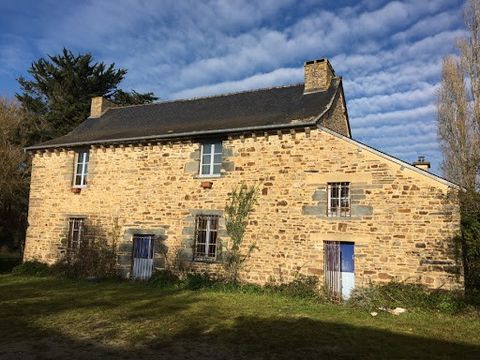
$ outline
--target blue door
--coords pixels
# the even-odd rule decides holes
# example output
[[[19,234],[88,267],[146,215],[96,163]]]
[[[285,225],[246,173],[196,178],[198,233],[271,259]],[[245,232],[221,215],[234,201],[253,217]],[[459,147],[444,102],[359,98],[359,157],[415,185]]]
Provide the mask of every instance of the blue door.
[[[346,242],[340,242],[340,252],[341,264],[340,268],[341,274],[341,291],[343,299],[348,299],[350,296],[355,284],[354,269],[354,243]]]
[[[153,236],[149,235],[134,235],[133,240],[133,256],[132,277],[137,280],[147,280],[151,277],[153,269],[154,250],[153,243]]]

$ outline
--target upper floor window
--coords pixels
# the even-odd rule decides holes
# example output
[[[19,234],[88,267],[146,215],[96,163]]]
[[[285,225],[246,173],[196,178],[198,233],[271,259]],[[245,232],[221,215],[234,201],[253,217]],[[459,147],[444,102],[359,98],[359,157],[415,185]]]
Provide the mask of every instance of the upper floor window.
[[[75,162],[74,175],[73,186],[78,188],[81,187],[85,187],[87,184],[88,167],[89,157],[89,151],[87,150],[85,151],[80,151],[75,153]]]
[[[337,217],[347,217],[351,215],[350,190],[350,182],[336,182],[334,183],[328,183],[328,189],[327,194],[328,196],[327,213],[328,216]]]
[[[84,230],[84,218],[69,218],[68,242],[68,249],[75,251],[79,249],[82,243],[83,236]]]
[[[212,142],[210,143],[205,143],[201,145],[201,153],[200,172],[200,176],[219,176],[221,172],[222,158],[222,142]]]
[[[215,215],[201,215],[196,218],[195,244],[194,251],[194,260],[207,260],[214,261],[217,256],[217,241],[218,221],[219,217]]]

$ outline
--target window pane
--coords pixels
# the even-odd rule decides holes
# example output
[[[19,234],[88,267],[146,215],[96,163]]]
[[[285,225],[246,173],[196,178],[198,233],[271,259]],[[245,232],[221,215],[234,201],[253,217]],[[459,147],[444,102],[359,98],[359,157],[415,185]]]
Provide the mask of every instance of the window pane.
[[[75,178],[75,185],[82,185],[82,181],[81,183],[82,178],[81,175],[77,175]]]
[[[222,153],[222,143],[216,143],[214,147],[215,149],[215,153]]]
[[[210,174],[210,165],[202,165],[201,172],[202,175],[206,175]]]
[[[216,245],[214,244],[210,244],[209,246],[208,253],[208,257],[213,257],[213,259],[216,255]]]
[[[199,258],[202,257],[204,257],[206,252],[206,246],[203,242],[203,244],[198,243],[196,247],[196,254],[195,256]]]
[[[339,190],[337,186],[337,185],[333,184],[335,185],[331,185],[331,197],[337,198],[338,196],[339,198]]]
[[[221,166],[219,163],[218,165],[214,165],[213,170],[213,174],[220,174],[221,172]]]
[[[222,162],[222,156],[221,154],[218,154],[214,155],[214,163],[218,163],[217,164]]]
[[[215,216],[210,219],[210,229],[213,230],[217,230],[218,228],[218,218],[219,217]]]
[[[339,205],[339,200],[337,199],[331,199],[331,203],[330,201],[331,206],[331,210],[333,211],[337,210],[336,209]]]
[[[198,230],[206,230],[207,224],[207,219],[205,217],[201,216],[200,215],[197,219],[197,224]]]
[[[348,197],[348,193],[349,191],[348,187],[344,186],[343,186],[341,190],[341,196],[344,197]]]
[[[87,151],[88,152],[84,152],[84,162],[88,162],[89,160],[89,152]]]
[[[211,144],[204,144],[203,146],[202,144],[203,150],[203,154],[209,154],[207,155],[211,154],[212,147]]]
[[[76,173],[77,175],[82,174],[82,170],[83,166],[81,163],[78,163],[76,169]]]
[[[209,164],[211,161],[211,155],[209,154],[203,154],[202,160],[202,164]]]

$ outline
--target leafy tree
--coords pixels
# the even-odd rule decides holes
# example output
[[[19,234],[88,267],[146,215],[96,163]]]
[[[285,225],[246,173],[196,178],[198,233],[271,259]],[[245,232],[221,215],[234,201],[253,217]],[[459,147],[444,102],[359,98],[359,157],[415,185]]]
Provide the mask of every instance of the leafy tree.
[[[118,90],[112,95],[111,99],[115,104],[123,106],[132,105],[137,105],[148,104],[152,103],[158,99],[152,92],[144,93],[139,93],[134,90],[129,93],[122,90]]]
[[[478,192],[480,176],[480,32],[480,0],[469,0],[465,10],[465,16],[466,36],[458,41],[459,56],[447,56],[443,61],[442,80],[438,95],[437,113],[438,127],[438,132],[443,152],[443,170],[446,177],[464,188],[459,195],[461,214],[461,232],[460,237],[464,268],[466,292],[480,290],[480,196]]]
[[[225,219],[226,229],[231,241],[224,251],[224,267],[231,281],[235,282],[239,282],[239,273],[245,262],[251,255],[253,251],[257,248],[255,242],[248,245],[246,251],[242,248],[248,223],[248,218],[256,202],[258,192],[256,187],[252,186],[241,185],[239,188],[234,189],[230,196],[229,201],[225,208]]]
[[[107,65],[102,62],[94,62],[92,55],[88,53],[76,55],[64,48],[61,54],[39,59],[32,64],[28,71],[31,76],[29,80],[22,77],[18,78],[22,92],[16,95],[21,104],[30,114],[31,130],[28,135],[28,143],[41,141],[66,134],[87,118],[89,114],[91,97],[103,96],[120,105],[151,103],[157,99],[153,93],[138,93],[133,90],[131,94],[117,88],[128,71],[124,69],[116,69],[114,64]]]
[[[26,221],[29,181],[30,178],[29,173],[30,168],[28,158],[22,149],[26,119],[26,115],[20,106],[16,101],[0,98],[0,209],[0,245],[6,246],[10,250],[16,250],[23,242]]]
[[[470,0],[465,10],[466,36],[458,40],[459,57],[449,56],[443,60],[442,80],[439,92],[437,109],[438,131],[444,156],[443,168],[445,175],[451,180],[469,190],[475,190],[478,186],[480,163],[480,34],[480,0]]]

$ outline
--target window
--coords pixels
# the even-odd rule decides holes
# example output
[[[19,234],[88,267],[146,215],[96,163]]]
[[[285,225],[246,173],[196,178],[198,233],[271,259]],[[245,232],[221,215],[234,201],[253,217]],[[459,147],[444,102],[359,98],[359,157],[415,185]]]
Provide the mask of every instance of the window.
[[[74,179],[73,186],[77,188],[85,187],[87,185],[88,165],[89,158],[89,154],[88,150],[84,151],[76,152],[75,157]]]
[[[219,176],[221,171],[222,159],[222,142],[216,142],[214,143],[206,143],[201,145],[201,155],[200,172],[200,176]]]
[[[205,261],[212,261],[216,260],[217,252],[217,239],[218,221],[219,217],[212,215],[201,215],[196,218],[195,244],[194,253],[194,260]]]
[[[69,221],[68,243],[68,247],[70,250],[74,250],[74,251],[79,249],[81,245],[84,231],[84,219],[82,218],[70,218]]]
[[[339,182],[337,183],[328,183],[328,196],[327,215],[334,217],[347,217],[351,215],[350,196],[350,182]]]

